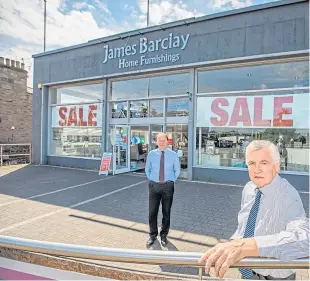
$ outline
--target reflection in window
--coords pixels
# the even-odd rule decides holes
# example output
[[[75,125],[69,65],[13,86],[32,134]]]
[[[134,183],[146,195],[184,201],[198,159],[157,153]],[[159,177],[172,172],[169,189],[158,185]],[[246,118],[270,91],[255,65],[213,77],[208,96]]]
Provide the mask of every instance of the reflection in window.
[[[185,95],[188,90],[189,84],[189,74],[187,73],[180,73],[182,74],[177,74],[161,76],[153,77],[150,80],[150,85],[149,96],[153,97],[156,96],[164,96],[181,95]]]
[[[127,102],[122,102],[116,103],[110,103],[111,113],[112,118],[127,118]]]
[[[91,101],[101,102],[103,99],[103,86],[101,81],[100,83],[68,87],[56,88],[51,88],[49,89],[50,97],[50,103],[53,104],[61,104],[76,103],[93,102]]]
[[[135,79],[119,81],[112,82],[112,89],[111,91],[112,95],[111,99],[117,101],[115,100],[125,99],[129,99],[145,97],[147,96],[147,90],[148,82],[147,78],[143,78],[141,79]]]
[[[71,156],[94,157],[101,157],[102,128],[52,128],[52,137],[50,150],[50,154],[54,155],[63,156]]]
[[[294,129],[261,128],[257,129],[245,128],[219,128],[203,127],[201,128],[196,128],[196,164],[199,165],[213,167],[232,167],[247,168],[245,161],[245,154],[246,148],[250,141],[255,140],[268,140],[274,143],[279,149],[281,160],[281,170],[297,171],[304,172],[309,172],[309,131],[305,129]]]
[[[309,66],[307,61],[302,61],[298,62],[292,62],[262,65],[242,67],[203,71],[198,71],[198,93],[221,92],[243,90],[276,89],[275,88],[305,87],[309,86]]]
[[[176,152],[180,152],[182,156],[179,158],[182,170],[187,168],[188,154],[188,125],[186,124],[167,124],[167,132],[166,132],[168,136],[168,144],[169,148]]]
[[[167,104],[167,111],[166,116],[169,117],[181,117],[188,116],[189,108],[189,102],[188,98],[180,98],[178,99],[168,99]]]
[[[148,115],[148,102],[146,101],[131,101],[130,104],[130,118],[146,118]]]
[[[150,103],[150,109],[149,116],[152,117],[163,117],[163,99],[159,99],[161,100],[151,100]]]

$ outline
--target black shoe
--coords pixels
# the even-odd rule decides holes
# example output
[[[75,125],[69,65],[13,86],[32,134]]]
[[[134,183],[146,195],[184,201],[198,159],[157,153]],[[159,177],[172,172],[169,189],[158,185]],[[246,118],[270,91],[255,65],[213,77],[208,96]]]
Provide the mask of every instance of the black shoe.
[[[168,241],[166,237],[162,237],[161,240],[161,245],[164,247],[166,247],[168,243]]]
[[[147,242],[146,245],[148,247],[149,247],[154,244],[154,243],[156,239],[157,238],[154,238],[150,237]]]

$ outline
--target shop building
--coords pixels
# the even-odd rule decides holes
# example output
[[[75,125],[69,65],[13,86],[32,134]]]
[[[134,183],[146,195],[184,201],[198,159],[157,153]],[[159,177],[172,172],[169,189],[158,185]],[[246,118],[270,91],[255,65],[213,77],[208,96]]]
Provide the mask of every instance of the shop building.
[[[113,152],[111,171],[115,174],[143,169],[148,151],[155,148],[155,135],[163,131],[168,133],[170,148],[179,152],[183,178],[215,182],[244,183],[248,180],[247,168],[244,161],[244,151],[249,141],[256,139],[267,139],[277,144],[281,153],[281,174],[292,182],[307,185],[309,178],[309,1],[291,0],[271,3],[197,18],[193,18],[110,36],[74,46],[34,55],[33,130],[33,162],[38,163],[92,169],[98,169],[102,152]]]

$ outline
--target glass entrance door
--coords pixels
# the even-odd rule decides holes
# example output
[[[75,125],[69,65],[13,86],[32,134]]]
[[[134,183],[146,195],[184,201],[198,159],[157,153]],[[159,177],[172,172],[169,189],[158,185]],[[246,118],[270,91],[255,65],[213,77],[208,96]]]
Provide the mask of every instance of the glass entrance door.
[[[136,125],[132,125],[130,128],[130,132],[131,136],[130,141],[130,153],[131,171],[143,171],[144,173],[147,156],[147,155],[149,148],[149,127],[148,125],[140,126]]]
[[[181,171],[180,178],[187,178],[188,158],[188,124],[167,124],[168,145],[170,149],[174,151],[179,153],[179,158],[181,167]]]
[[[116,125],[113,129],[113,139],[112,137],[113,143],[113,174],[125,173],[130,171],[130,165],[129,148],[130,150],[129,144],[130,140],[128,139],[129,137],[129,127],[127,126],[122,125],[118,126]]]

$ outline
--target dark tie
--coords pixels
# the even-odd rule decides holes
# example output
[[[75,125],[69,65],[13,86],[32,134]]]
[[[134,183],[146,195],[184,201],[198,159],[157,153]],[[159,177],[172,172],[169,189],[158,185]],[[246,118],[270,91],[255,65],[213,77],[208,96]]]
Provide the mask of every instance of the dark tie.
[[[250,211],[246,227],[243,238],[255,237],[254,236],[254,234],[257,216],[258,214],[261,196],[262,192],[258,189],[260,188],[256,188],[256,194],[254,203]],[[243,279],[247,279],[250,278],[253,274],[252,270],[247,268],[242,268],[238,270],[241,272]]]
[[[159,182],[164,182],[164,151],[161,151],[160,166],[159,178]]]

